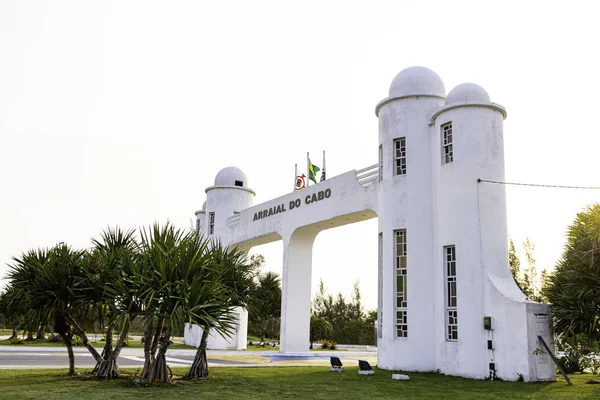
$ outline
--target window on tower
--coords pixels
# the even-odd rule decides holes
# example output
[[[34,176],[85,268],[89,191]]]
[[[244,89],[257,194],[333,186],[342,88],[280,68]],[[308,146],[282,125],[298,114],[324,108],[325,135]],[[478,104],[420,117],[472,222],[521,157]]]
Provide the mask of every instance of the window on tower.
[[[214,232],[215,218],[215,214],[214,212],[210,212],[209,215],[209,229],[208,233],[211,234],[215,233]]]
[[[394,175],[406,175],[406,138],[402,137],[394,140],[394,163],[395,161],[394,170]]]
[[[457,299],[456,261],[456,255],[455,246],[444,246],[444,262],[446,282],[446,327],[447,325],[446,339],[450,341],[454,341],[458,340],[458,322]]]
[[[396,316],[396,337],[403,338],[408,337],[407,306],[407,231],[404,229],[394,231],[395,243],[395,253],[396,291],[395,306]]]
[[[243,181],[236,180],[235,182],[235,186],[242,187],[243,187]]]
[[[383,145],[380,145],[379,148],[379,163],[378,180],[381,181],[382,181],[383,175]]]
[[[442,163],[444,164],[453,162],[453,153],[452,130],[452,123],[450,122],[445,124],[441,126],[442,132]]]

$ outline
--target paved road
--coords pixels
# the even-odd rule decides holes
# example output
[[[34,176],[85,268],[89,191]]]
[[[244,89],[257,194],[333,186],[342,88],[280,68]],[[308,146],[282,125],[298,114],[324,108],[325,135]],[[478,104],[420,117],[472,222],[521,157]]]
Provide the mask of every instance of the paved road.
[[[339,357],[345,365],[357,365],[357,359],[363,359],[369,361],[372,365],[376,365],[376,352],[350,351],[306,353],[291,355],[283,355],[277,352],[257,351],[212,351],[207,351],[209,366],[213,367],[232,366],[248,367],[255,366],[329,365],[329,357],[333,355]],[[0,368],[44,368],[59,367],[64,368],[68,366],[67,351],[63,348],[45,347],[0,346]],[[123,349],[118,361],[119,367],[142,368],[144,363],[143,349]],[[195,354],[195,350],[168,350],[167,355],[167,363],[173,367],[185,367],[191,365]],[[92,368],[96,365],[93,358],[85,348],[75,348],[75,366],[83,368]]]

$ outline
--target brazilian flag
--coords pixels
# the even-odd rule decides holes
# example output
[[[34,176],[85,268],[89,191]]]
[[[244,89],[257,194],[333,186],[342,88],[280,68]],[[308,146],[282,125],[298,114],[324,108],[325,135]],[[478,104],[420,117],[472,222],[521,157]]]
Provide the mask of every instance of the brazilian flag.
[[[310,158],[308,158],[308,169],[309,179],[312,180],[315,184],[317,183],[316,176],[316,175],[320,169],[319,167],[311,163]]]

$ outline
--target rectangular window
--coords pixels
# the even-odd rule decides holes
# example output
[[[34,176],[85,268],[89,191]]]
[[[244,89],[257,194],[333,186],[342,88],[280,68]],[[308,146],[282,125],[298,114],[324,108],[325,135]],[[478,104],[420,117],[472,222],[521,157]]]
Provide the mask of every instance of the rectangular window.
[[[394,140],[394,163],[395,161],[394,170],[394,175],[406,175],[406,138],[402,137]]]
[[[444,263],[445,267],[446,287],[446,314],[447,336],[447,340],[453,341],[458,340],[457,288],[456,275],[456,263],[455,246],[444,246],[444,255],[445,259]]]
[[[442,131],[442,161],[444,164],[453,162],[453,153],[452,130],[452,123],[450,122],[441,126]]]
[[[395,243],[395,255],[396,289],[396,308],[396,337],[408,337],[407,306],[407,231],[404,229],[394,231]]]
[[[379,171],[378,180],[381,181],[382,181],[383,173],[383,145],[380,145],[379,148]]]
[[[383,304],[383,234],[379,232],[378,239],[378,325],[377,330],[378,338],[382,338]]]
[[[200,232],[201,224],[201,220],[199,219],[197,219],[196,228],[196,230],[199,234]]]
[[[210,212],[209,215],[209,229],[208,233],[211,234],[215,233],[214,232],[215,218],[215,214],[214,212]]]

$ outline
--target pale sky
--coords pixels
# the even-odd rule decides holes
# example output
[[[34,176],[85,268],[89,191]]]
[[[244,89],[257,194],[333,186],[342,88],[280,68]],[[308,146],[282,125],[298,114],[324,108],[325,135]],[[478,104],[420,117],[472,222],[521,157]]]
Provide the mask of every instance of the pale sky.
[[[322,151],[326,149],[328,177],[377,163],[378,138],[375,105],[386,97],[394,75],[408,66],[421,65],[436,71],[445,82],[447,92],[462,82],[478,83],[509,112],[504,128],[506,181],[548,184],[600,186],[597,154],[600,148],[600,130],[595,123],[600,89],[598,43],[600,36],[597,5],[591,1],[298,1],[42,1],[2,0],[0,6],[0,278],[13,257],[32,247],[51,246],[61,241],[83,248],[107,226],[137,227],[168,219],[181,228],[189,227],[219,169],[233,164],[246,172],[257,204],[292,191],[294,164],[305,167],[306,151],[318,166]],[[600,191],[508,187],[507,194],[509,233],[518,243],[527,236],[535,243],[538,266],[552,268],[561,252],[566,227],[584,206],[600,199]],[[316,239],[313,262],[313,288],[322,277],[330,292],[350,295],[354,281],[359,279],[366,308],[377,307],[377,223],[373,220],[321,233]],[[281,273],[281,242],[255,248],[266,256],[267,268]]]

